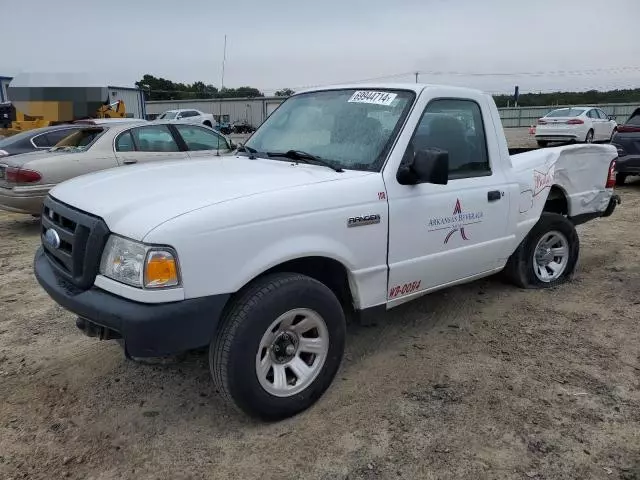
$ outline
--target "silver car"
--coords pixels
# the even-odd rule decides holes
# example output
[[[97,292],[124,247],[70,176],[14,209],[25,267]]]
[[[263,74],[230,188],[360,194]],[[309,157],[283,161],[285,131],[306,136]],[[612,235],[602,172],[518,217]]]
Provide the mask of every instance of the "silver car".
[[[49,190],[60,182],[85,174],[105,169],[141,163],[169,160],[189,159],[207,157],[212,159],[231,152],[234,145],[223,135],[209,128],[190,124],[174,124],[167,122],[125,121],[121,122],[87,122],[86,126],[63,139],[54,147],[46,151],[17,155],[0,159],[0,209],[14,212],[40,215],[43,200]]]

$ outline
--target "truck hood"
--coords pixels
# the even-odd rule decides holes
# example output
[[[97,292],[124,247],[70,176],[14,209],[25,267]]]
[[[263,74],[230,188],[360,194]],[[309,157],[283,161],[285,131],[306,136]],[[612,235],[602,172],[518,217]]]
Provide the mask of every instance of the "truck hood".
[[[354,171],[335,172],[329,168],[306,164],[295,165],[291,162],[261,159],[250,160],[246,157],[233,156],[198,160],[186,160],[122,167],[86,175],[61,183],[50,191],[51,196],[69,205],[102,218],[111,231],[141,241],[149,231],[168,220],[198,209],[249,196],[324,182],[345,180],[371,174],[370,172]]]

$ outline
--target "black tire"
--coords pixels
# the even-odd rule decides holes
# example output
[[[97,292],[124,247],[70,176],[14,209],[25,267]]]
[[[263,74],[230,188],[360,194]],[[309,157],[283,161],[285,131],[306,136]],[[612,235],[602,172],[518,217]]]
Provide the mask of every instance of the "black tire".
[[[216,387],[223,397],[248,415],[265,420],[277,420],[292,416],[308,408],[318,400],[330,385],[338,370],[344,351],[346,328],[344,312],[337,298],[327,286],[307,276],[291,273],[278,273],[259,278],[239,293],[226,312],[216,337],[211,342],[209,353],[210,370]],[[278,397],[268,392],[260,384],[256,370],[256,357],[262,337],[269,327],[280,315],[296,308],[306,308],[317,312],[323,319],[327,327],[329,338],[328,352],[324,363],[316,378],[302,392],[286,397]]]
[[[579,255],[579,237],[572,222],[564,216],[556,213],[543,212],[539,220],[509,259],[505,268],[504,273],[511,282],[522,288],[551,288],[568,281],[574,273]],[[544,282],[537,277],[534,270],[534,258],[536,245],[544,235],[553,231],[561,232],[568,241],[569,253],[567,265],[560,277],[550,282]]]
[[[537,144],[540,148],[543,148],[547,147],[549,141],[539,140],[538,139]]]
[[[212,128],[212,123],[209,121],[207,120],[203,122],[203,125],[208,127],[211,128]]]
[[[617,173],[616,176],[616,182],[615,182],[617,186],[622,186],[625,184],[627,177],[627,175],[622,173]]]
[[[587,133],[586,137],[585,138],[585,143],[592,143],[594,142],[593,137],[594,139],[594,132],[591,128]]]

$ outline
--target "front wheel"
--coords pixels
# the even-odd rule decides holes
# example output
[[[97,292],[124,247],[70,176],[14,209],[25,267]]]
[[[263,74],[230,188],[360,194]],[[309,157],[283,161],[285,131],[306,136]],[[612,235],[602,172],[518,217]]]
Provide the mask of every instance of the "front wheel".
[[[589,130],[587,134],[585,139],[585,143],[589,143],[587,144],[593,143],[594,139],[594,132],[593,130]]]
[[[538,139],[537,144],[540,148],[543,148],[547,147],[549,141],[539,140]]]
[[[573,223],[561,214],[543,212],[538,222],[509,259],[504,272],[510,280],[521,288],[547,288],[556,286],[567,281],[574,273],[579,254],[579,239]]]
[[[248,286],[231,305],[224,318],[216,338],[212,341],[209,352],[210,368],[214,383],[224,398],[249,415],[266,420],[276,420],[292,416],[306,409],[316,402],[330,385],[340,365],[344,350],[346,326],[343,310],[337,298],[329,288],[312,278],[298,274],[282,273],[263,277]]]

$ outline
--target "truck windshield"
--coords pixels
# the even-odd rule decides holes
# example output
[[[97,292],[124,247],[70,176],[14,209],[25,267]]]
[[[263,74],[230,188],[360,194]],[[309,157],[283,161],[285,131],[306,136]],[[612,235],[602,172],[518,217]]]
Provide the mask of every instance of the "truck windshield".
[[[350,89],[310,92],[290,97],[273,113],[247,142],[246,147],[255,150],[258,157],[267,157],[268,152],[302,151],[318,157],[337,168],[371,171],[379,171],[392,144],[399,131],[415,97],[415,92],[400,90],[363,90]]]

